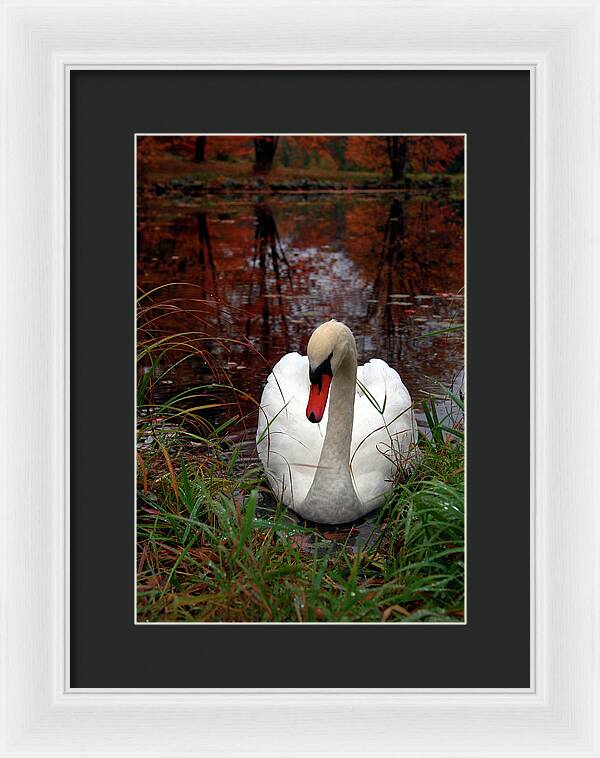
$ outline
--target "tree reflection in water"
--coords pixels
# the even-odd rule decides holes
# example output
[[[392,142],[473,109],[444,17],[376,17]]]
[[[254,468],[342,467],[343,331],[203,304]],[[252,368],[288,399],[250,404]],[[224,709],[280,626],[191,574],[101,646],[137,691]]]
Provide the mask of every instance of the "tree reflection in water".
[[[207,216],[206,212],[198,212],[196,216],[197,222],[198,250],[198,260],[200,269],[198,279],[202,292],[203,298],[214,297],[218,297],[218,288],[215,263],[213,255]]]
[[[138,226],[138,286],[146,292],[173,282],[181,283],[160,290],[155,297],[176,298],[182,312],[170,318],[174,331],[188,332],[199,328],[223,339],[212,347],[214,360],[228,367],[236,387],[258,398],[269,369],[285,352],[305,350],[308,337],[315,325],[333,316],[346,321],[356,334],[360,361],[380,356],[400,371],[416,400],[434,387],[431,378],[449,385],[464,364],[461,332],[435,337],[422,337],[450,322],[463,323],[463,221],[461,201],[400,193],[375,195],[333,194],[316,196],[291,195],[241,196],[204,198],[184,205],[161,203],[159,214],[154,208],[140,211]],[[202,366],[186,362],[173,373],[173,392],[202,379]],[[263,357],[238,341],[245,336]]]
[[[402,201],[395,197],[391,202],[388,213],[370,298],[367,309],[367,319],[371,320],[377,316],[382,327],[381,332],[386,338],[386,353],[400,355],[398,334],[395,322],[394,306],[391,297],[398,289],[397,283],[403,280],[402,263],[404,256],[404,210]]]
[[[276,316],[280,322],[286,350],[290,351],[290,344],[287,315],[282,288],[282,275],[280,264],[284,268],[290,295],[293,291],[293,286],[291,270],[280,238],[272,211],[268,204],[261,202],[255,206],[255,222],[254,253],[251,278],[248,287],[247,305],[251,308],[257,297],[262,303],[261,352],[267,353],[271,334],[271,320]],[[277,301],[279,307],[277,315],[271,312],[273,293],[269,291],[269,264],[272,271]],[[252,318],[247,318],[246,323],[246,337],[252,337]],[[255,271],[258,276],[258,293],[255,295]]]

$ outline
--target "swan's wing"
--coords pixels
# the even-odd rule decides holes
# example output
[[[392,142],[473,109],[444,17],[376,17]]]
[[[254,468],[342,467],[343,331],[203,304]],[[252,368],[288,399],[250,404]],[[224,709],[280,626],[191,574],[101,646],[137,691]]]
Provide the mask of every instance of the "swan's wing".
[[[306,417],[306,408],[309,392],[309,375],[308,358],[297,353],[289,353],[278,362],[269,376],[262,394],[257,429],[257,449],[271,486],[276,494],[290,507],[303,502],[312,482],[321,451],[328,418],[327,409],[320,424],[312,424]]]
[[[410,463],[417,437],[411,398],[398,373],[383,360],[373,359],[357,369],[357,389],[351,451],[351,468],[356,490],[362,502],[378,501],[389,488],[398,465],[406,467]]]

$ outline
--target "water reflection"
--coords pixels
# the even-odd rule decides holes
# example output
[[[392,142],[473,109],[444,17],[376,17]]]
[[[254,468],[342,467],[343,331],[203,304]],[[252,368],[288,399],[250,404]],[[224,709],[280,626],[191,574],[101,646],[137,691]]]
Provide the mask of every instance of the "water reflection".
[[[199,271],[196,280],[199,286],[199,294],[204,299],[214,298],[219,300],[219,289],[209,230],[207,214],[203,211],[196,213],[198,246],[198,255]],[[222,324],[217,310],[217,322],[219,326]],[[185,257],[182,262],[185,263]]]
[[[367,309],[367,319],[373,319],[380,311],[385,337],[386,353],[393,354],[398,352],[395,338],[397,334],[394,312],[398,309],[392,307],[398,303],[392,302],[391,298],[397,289],[394,285],[394,281],[402,278],[401,266],[404,255],[404,209],[402,200],[394,198],[390,205],[371,294]]]
[[[304,351],[312,329],[331,316],[346,321],[356,335],[360,362],[379,356],[398,369],[416,401],[438,387],[438,382],[452,386],[463,367],[462,332],[425,336],[463,321],[463,201],[390,194],[359,195],[354,194],[306,195],[245,196],[162,202],[156,207],[141,205],[138,217],[138,286],[144,291],[172,282],[189,282],[193,288],[182,284],[167,288],[163,297],[176,298],[186,312],[177,314],[177,329],[193,331],[200,321],[205,332],[225,339],[245,336],[254,350],[239,344],[214,344],[212,359],[226,362],[233,384],[258,399],[270,367],[287,351]],[[201,382],[209,372],[203,360],[186,362],[172,375],[173,383],[163,392],[175,392]]]
[[[291,268],[285,254],[277,229],[272,211],[268,204],[263,202],[257,204],[254,209],[256,220],[255,228],[254,255],[246,305],[249,312],[254,302],[262,303],[261,320],[261,353],[267,354],[271,333],[271,301],[275,295],[279,306],[279,323],[274,329],[280,328],[286,352],[289,352],[289,333],[286,310],[284,303],[284,288],[289,296],[294,294]],[[247,317],[245,334],[249,338],[253,337],[255,329],[252,318]],[[275,294],[269,288],[270,279],[274,280]],[[255,288],[255,274],[258,278],[258,289]],[[286,281],[282,284],[283,275]]]

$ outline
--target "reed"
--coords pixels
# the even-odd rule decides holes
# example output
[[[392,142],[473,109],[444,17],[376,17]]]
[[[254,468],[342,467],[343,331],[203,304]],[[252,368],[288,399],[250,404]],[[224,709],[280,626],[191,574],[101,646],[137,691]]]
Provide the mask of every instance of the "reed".
[[[138,622],[450,622],[464,619],[464,462],[463,399],[440,387],[449,410],[441,415],[433,398],[422,405],[428,428],[419,434],[420,463],[406,479],[401,477],[379,512],[369,517],[368,539],[356,540],[357,526],[321,527],[303,522],[271,497],[256,455],[249,455],[243,442],[256,426],[257,401],[235,388],[223,365],[232,344],[253,349],[244,339],[215,338],[206,311],[211,304],[196,301],[198,330],[176,330],[183,302],[156,292],[140,299],[138,314],[138,436],[137,469],[138,493],[137,532]],[[211,379],[180,391],[163,391],[189,361],[203,366]]]

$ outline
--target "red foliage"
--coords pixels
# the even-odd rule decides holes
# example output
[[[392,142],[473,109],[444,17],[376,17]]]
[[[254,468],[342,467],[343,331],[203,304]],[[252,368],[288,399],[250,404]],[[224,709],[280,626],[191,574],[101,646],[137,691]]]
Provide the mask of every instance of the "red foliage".
[[[413,172],[436,173],[447,171],[463,149],[464,145],[463,136],[419,136],[411,139],[409,146],[409,161]]]
[[[408,167],[410,171],[417,173],[437,173],[446,171],[452,164],[463,149],[464,144],[462,136],[411,136],[402,138],[406,141],[408,154]],[[389,136],[349,136],[346,157],[360,168],[367,168],[377,171],[390,172],[390,159],[388,145]]]
[[[415,173],[438,173],[448,171],[463,149],[464,144],[462,136],[382,136],[354,135],[346,136],[306,135],[275,137],[266,137],[259,135],[241,135],[237,136],[206,136],[205,161],[244,161],[254,165],[256,161],[256,145],[264,145],[271,140],[275,144],[274,165],[303,168],[315,165],[336,170],[357,169],[365,171],[374,171],[388,175],[392,175],[392,162],[396,162],[396,174],[404,170]],[[171,154],[194,161],[196,141],[195,136],[141,136],[138,141],[138,156],[140,161],[150,163]],[[406,162],[402,154],[404,149],[406,153]]]
[[[196,138],[192,136],[164,136],[142,136],[138,138],[138,158],[143,161],[150,162],[158,158],[167,156],[168,154],[175,155],[193,160],[195,153],[195,144]],[[206,142],[206,151],[205,156],[206,160],[247,160],[252,159],[254,150],[252,137],[240,136],[208,136]]]

